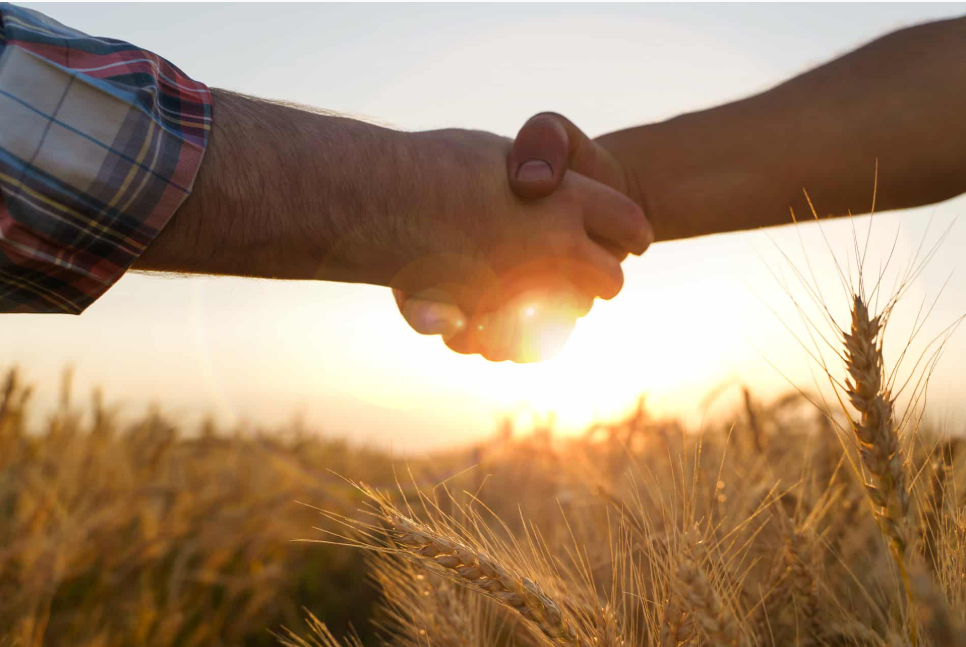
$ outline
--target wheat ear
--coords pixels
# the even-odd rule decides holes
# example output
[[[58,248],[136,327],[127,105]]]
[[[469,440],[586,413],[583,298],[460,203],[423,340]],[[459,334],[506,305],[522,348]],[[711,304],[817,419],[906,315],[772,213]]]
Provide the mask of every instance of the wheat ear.
[[[859,414],[859,418],[852,421],[852,428],[858,443],[862,462],[871,478],[865,485],[876,520],[890,547],[890,552],[899,570],[910,606],[910,638],[913,645],[918,645],[918,632],[914,618],[915,601],[907,568],[906,557],[909,546],[909,495],[906,483],[906,471],[899,445],[894,412],[894,402],[884,377],[882,342],[884,327],[882,314],[872,317],[862,296],[856,293],[853,298],[850,333],[844,333],[847,373],[846,392],[852,405]]]
[[[804,645],[818,644],[823,637],[823,626],[820,614],[821,607],[818,592],[818,576],[814,543],[807,530],[802,528],[793,528],[783,532],[784,553],[783,557],[792,595],[795,601],[796,607],[804,621],[805,640],[800,642]]]
[[[692,623],[704,633],[711,644],[739,647],[745,645],[740,635],[734,613],[722,601],[700,563],[703,555],[702,548],[689,533],[684,539],[684,545],[671,582],[671,592],[674,599],[669,608],[685,609]],[[688,619],[673,618],[676,627],[672,627],[672,635],[676,638],[680,637]]]
[[[563,646],[580,646],[582,643],[573,624],[555,601],[544,593],[532,580],[518,575],[502,566],[490,555],[448,537],[444,537],[428,528],[398,514],[390,518],[396,542],[404,547],[404,551],[424,563],[463,583],[471,586],[515,611],[535,625],[549,639],[555,644]]]

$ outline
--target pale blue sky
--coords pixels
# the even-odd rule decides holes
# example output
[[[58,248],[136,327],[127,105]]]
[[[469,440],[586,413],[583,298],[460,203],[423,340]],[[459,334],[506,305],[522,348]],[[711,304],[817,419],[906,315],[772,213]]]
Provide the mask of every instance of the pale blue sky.
[[[283,421],[300,410],[310,422],[332,431],[411,448],[463,440],[490,431],[503,413],[558,409],[563,423],[575,429],[596,416],[613,416],[646,389],[656,410],[689,411],[702,393],[725,381],[747,382],[764,393],[781,387],[773,362],[805,387],[810,379],[803,351],[758,297],[791,316],[767,270],[783,264],[765,233],[755,232],[658,246],[626,264],[627,286],[618,300],[596,307],[560,357],[542,366],[495,365],[449,353],[438,340],[421,338],[404,327],[386,290],[373,287],[225,279],[127,276],[83,316],[11,316],[0,318],[0,359],[23,364],[29,376],[42,383],[41,402],[54,396],[56,374],[66,362],[75,363],[80,384],[100,383],[133,414],[153,399],[186,420],[211,410],[226,420]],[[412,129],[458,126],[486,129],[510,136],[534,112],[551,109],[567,114],[591,134],[661,119],[757,92],[899,26],[966,13],[966,4],[602,5],[289,5],[27,4],[60,21],[93,34],[125,39],[157,52],[208,85],[308,104]],[[899,226],[899,252],[914,250],[932,213],[940,230],[965,210],[962,197],[934,208],[876,218],[874,231],[881,248],[890,244]],[[966,229],[956,224],[909,301],[933,295],[956,266],[966,243]],[[935,380],[937,408],[954,410],[966,377],[958,360],[966,351],[961,335],[953,339]],[[955,274],[933,318],[938,328],[966,310],[966,278]],[[848,249],[849,223],[839,223],[826,230],[837,249]],[[782,249],[796,249],[797,231],[787,228],[768,233]],[[822,240],[813,227],[803,229],[811,250]],[[830,261],[825,260],[827,288],[837,297]]]

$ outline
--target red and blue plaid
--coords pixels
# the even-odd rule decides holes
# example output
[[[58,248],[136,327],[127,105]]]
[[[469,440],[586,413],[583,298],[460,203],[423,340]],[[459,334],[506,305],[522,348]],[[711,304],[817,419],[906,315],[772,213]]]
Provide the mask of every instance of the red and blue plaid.
[[[181,70],[159,56],[118,40],[91,37],[31,10],[0,2],[0,312],[80,313],[117,281],[158,234],[190,192],[202,160],[211,126],[211,94],[206,86],[187,77]]]

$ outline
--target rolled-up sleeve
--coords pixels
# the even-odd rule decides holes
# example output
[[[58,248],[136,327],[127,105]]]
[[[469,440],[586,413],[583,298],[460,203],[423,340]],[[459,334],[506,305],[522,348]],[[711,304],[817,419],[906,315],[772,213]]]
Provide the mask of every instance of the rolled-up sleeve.
[[[201,163],[211,127],[211,96],[208,89],[159,56],[118,40],[90,37],[34,11],[0,2],[0,312],[80,313],[117,281],[159,233],[190,192]]]

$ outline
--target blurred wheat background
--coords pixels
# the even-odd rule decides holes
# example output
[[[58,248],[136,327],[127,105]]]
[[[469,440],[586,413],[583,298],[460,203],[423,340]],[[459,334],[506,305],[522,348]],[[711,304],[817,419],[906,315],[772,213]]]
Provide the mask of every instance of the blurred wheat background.
[[[406,459],[326,440],[299,427],[268,431],[218,429],[215,420],[187,430],[155,411],[123,426],[98,390],[83,406],[73,402],[69,372],[64,375],[59,409],[36,429],[26,424],[31,391],[14,369],[6,374],[0,407],[0,646],[164,646],[284,644],[293,647],[388,644],[396,646],[583,645],[795,645],[952,646],[966,644],[966,496],[964,439],[923,424],[923,389],[941,344],[911,371],[913,393],[904,412],[895,408],[904,379],[883,364],[882,343],[895,298],[870,311],[867,286],[859,282],[845,326],[833,338],[842,367],[824,366],[834,399],[801,389],[768,403],[743,390],[743,410],[696,430],[649,415],[644,398],[630,417],[560,438],[547,426],[518,435],[508,422],[494,437],[465,449]]]

